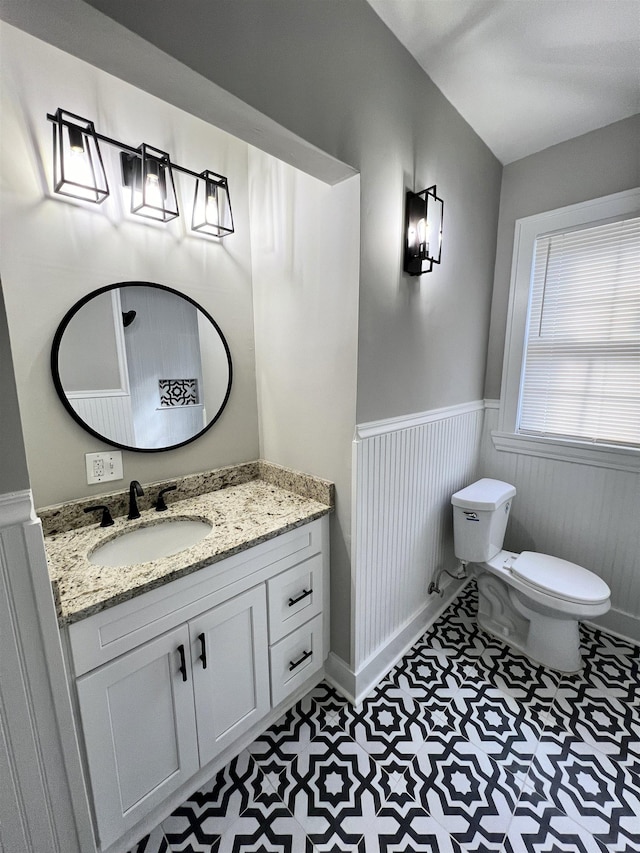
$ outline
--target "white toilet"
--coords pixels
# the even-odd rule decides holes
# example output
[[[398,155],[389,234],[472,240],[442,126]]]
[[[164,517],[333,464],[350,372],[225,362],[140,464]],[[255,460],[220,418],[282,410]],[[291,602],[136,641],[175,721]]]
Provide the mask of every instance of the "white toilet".
[[[512,500],[516,493],[515,486],[493,479],[482,479],[455,493],[451,498],[454,516],[454,540],[456,557],[464,564],[474,563],[479,595],[478,623],[484,630],[527,655],[533,660],[553,669],[568,673],[576,672],[582,668],[579,639],[578,622],[605,614],[610,609],[610,589],[604,581],[592,572],[573,563],[548,555],[525,551],[519,554],[502,550],[503,542]]]

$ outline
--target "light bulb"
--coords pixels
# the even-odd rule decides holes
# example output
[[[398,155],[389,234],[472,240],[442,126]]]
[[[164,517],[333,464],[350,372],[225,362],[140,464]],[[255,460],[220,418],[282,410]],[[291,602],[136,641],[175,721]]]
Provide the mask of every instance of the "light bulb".
[[[207,224],[216,227],[219,225],[219,217],[217,193],[215,188],[213,185],[209,185],[207,189],[207,199],[205,207],[205,220]]]
[[[83,134],[79,129],[70,127],[68,131],[69,155],[65,162],[65,180],[71,184],[75,185],[74,194],[78,197],[94,200],[95,196],[93,189],[94,180],[88,155],[85,147]]]
[[[427,227],[426,219],[422,218],[417,222],[417,230],[418,240],[420,244],[424,243],[426,239]]]
[[[149,173],[146,178],[145,185],[145,206],[150,206],[154,208],[163,208],[163,202],[159,178],[158,174]]]
[[[69,130],[69,144],[70,150],[73,155],[85,155],[85,149],[83,135],[79,129],[70,127]]]

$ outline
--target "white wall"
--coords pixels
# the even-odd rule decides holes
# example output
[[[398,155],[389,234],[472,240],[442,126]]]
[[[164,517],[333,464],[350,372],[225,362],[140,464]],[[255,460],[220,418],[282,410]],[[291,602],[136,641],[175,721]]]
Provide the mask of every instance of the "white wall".
[[[251,147],[249,154],[250,198],[257,382],[261,456],[270,461],[331,480],[336,484],[336,511],[331,520],[331,598],[332,648],[346,658],[349,652],[350,599],[351,445],[355,423],[359,240],[359,178],[331,187]]]
[[[3,285],[28,464],[36,507],[93,494],[105,493],[133,478],[150,481],[254,459],[259,453],[256,398],[247,177],[247,146],[212,126],[6,24],[2,24],[2,198],[0,243]],[[49,367],[51,341],[59,321],[75,301],[97,287],[122,280],[146,280],[172,286],[196,300],[217,320],[228,341],[233,358],[234,382],[228,407],[212,430],[195,443],[165,454],[124,454],[124,481],[108,486],[86,486],[83,454],[103,448],[70,418],[55,394]],[[103,147],[112,194],[101,206],[84,206],[51,197],[51,126],[45,116],[59,106],[93,120],[100,132],[137,146],[144,141],[169,152],[177,162],[199,171],[207,167],[228,175],[237,233],[220,242],[191,236],[187,230],[193,191],[191,181],[175,177],[183,216],[164,227],[131,216],[124,208],[115,149]]]

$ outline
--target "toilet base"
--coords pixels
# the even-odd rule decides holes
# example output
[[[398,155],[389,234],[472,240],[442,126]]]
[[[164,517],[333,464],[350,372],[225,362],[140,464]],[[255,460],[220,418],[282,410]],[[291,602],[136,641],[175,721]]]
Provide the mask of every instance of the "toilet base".
[[[541,613],[542,608],[534,610],[530,601],[492,574],[479,572],[477,577],[479,598],[478,625],[492,636],[525,655],[535,662],[562,673],[576,673],[582,669],[579,636],[579,624],[577,619],[567,618],[564,614],[550,615],[549,611]]]

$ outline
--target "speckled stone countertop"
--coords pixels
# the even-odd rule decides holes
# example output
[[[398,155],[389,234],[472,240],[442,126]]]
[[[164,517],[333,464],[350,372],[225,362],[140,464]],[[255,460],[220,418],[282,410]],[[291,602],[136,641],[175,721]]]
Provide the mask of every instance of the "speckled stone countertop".
[[[67,625],[223,559],[329,513],[333,506],[333,488],[331,483],[264,463],[251,463],[253,479],[234,483],[233,468],[225,469],[217,489],[180,499],[177,491],[167,494],[168,509],[162,513],[140,505],[141,517],[133,522],[124,516],[114,517],[114,526],[102,528],[96,523],[79,527],[77,521],[85,505],[97,502],[94,498],[39,511],[45,531],[52,526],[51,518],[56,517],[58,531],[45,536],[45,547],[60,626]],[[94,565],[87,558],[95,548],[106,541],[138,527],[163,522],[169,518],[196,518],[208,521],[213,525],[210,533],[198,543],[172,556],[134,565],[114,568]],[[201,488],[211,485],[213,472],[191,478],[199,478]],[[100,503],[114,504],[120,493],[110,496],[100,496]],[[145,493],[157,494],[157,483],[145,487]],[[183,491],[189,493],[189,478],[184,478]],[[65,529],[61,530],[60,517],[66,518]]]

